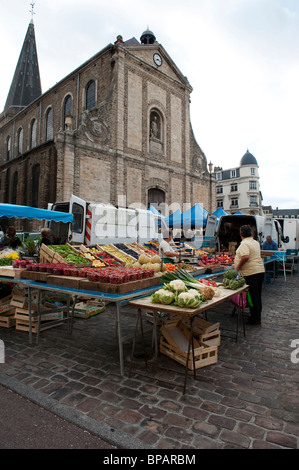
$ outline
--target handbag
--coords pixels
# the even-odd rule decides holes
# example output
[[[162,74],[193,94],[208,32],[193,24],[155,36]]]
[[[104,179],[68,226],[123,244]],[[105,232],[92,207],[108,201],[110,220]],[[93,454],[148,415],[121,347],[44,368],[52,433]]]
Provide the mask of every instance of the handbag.
[[[245,308],[247,305],[247,292],[243,292],[234,296],[229,299],[230,302],[234,305],[241,308]]]

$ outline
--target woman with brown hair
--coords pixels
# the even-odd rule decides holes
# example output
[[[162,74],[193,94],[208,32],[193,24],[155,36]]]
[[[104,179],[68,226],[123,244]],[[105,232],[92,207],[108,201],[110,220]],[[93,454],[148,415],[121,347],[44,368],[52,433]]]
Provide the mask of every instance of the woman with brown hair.
[[[253,305],[250,309],[250,314],[249,323],[253,325],[261,325],[262,300],[261,298],[265,269],[262,257],[261,256],[261,251],[259,242],[252,237],[252,230],[250,225],[244,225],[240,227],[241,244],[236,252],[235,261],[235,269],[240,272],[245,279],[246,283],[249,287],[249,292]]]

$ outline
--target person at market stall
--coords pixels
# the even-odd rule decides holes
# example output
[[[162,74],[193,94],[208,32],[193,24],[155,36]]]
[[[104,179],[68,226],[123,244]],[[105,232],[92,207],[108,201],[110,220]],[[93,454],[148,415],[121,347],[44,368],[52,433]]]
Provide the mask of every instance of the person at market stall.
[[[0,242],[0,245],[5,247],[16,248],[22,245],[22,243],[19,237],[16,236],[16,230],[14,226],[9,226],[5,235]]]
[[[268,235],[262,246],[262,250],[269,251],[278,251],[278,246],[276,242],[274,241],[270,235]],[[274,268],[274,276],[277,277],[278,275],[278,266],[276,262],[274,261],[273,260]],[[266,272],[273,272],[272,267],[267,264],[266,268]]]
[[[278,251],[278,246],[276,242],[274,241],[270,235],[268,235],[262,246],[262,250]]]
[[[164,263],[173,262],[174,258],[179,258],[180,254],[173,249],[170,244],[170,243],[172,239],[172,231],[170,230],[163,234],[163,239],[160,244],[159,247],[159,256],[163,259]]]
[[[262,286],[264,278],[265,269],[261,253],[259,241],[253,239],[251,226],[247,225],[240,226],[241,243],[236,251],[235,260],[235,268],[245,279],[246,283],[249,287],[249,292],[253,306],[249,307],[250,313],[249,323],[252,325],[261,325],[262,301]]]
[[[41,244],[50,245],[51,245],[51,239],[50,241],[51,234],[51,230],[48,228],[44,228],[42,229],[41,230],[41,234],[42,238],[41,240]]]

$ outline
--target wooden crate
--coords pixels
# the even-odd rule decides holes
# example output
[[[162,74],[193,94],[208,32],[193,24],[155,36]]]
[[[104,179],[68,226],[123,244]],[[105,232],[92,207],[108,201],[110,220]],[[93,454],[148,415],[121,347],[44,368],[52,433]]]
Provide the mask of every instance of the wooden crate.
[[[28,300],[26,296],[14,295],[13,295],[10,302],[10,305],[14,307],[23,308],[27,306],[28,304]]]
[[[57,312],[53,312],[49,313],[47,312],[51,309],[43,308],[42,307],[41,314],[41,321],[57,320],[61,320],[63,317],[63,307],[61,307],[61,311],[59,308]],[[23,309],[19,308],[15,308],[15,319],[18,320],[27,322],[29,325],[29,310],[25,308]],[[38,316],[34,314],[36,312],[33,312],[32,317],[32,322],[37,322],[38,320]]]
[[[169,345],[181,355],[187,358],[189,338],[190,336],[190,331],[186,325],[180,320],[176,321],[170,321],[165,324],[161,327],[161,333]],[[194,354],[196,355],[200,349],[200,345],[194,337],[193,339]]]
[[[15,329],[17,330],[29,332],[29,321],[22,320],[18,319],[16,319],[15,322]],[[37,333],[38,323],[39,322],[32,322],[32,333]]]
[[[48,245],[42,244],[40,248],[39,256],[41,264],[42,263],[65,263],[64,259],[59,255],[46,246]],[[57,255],[59,256],[54,256]]]
[[[81,318],[89,318],[93,316],[103,312],[105,308],[104,304],[95,306],[96,305],[91,305],[87,302],[79,302],[75,305],[74,312],[74,317]]]
[[[193,370],[193,363],[192,350],[190,346],[189,358],[188,355],[188,347],[190,336],[190,330],[181,320],[173,322],[169,322],[161,327],[161,331],[162,335],[160,339],[160,352],[173,359],[183,365],[188,365],[188,369]],[[218,362],[218,346],[209,346],[193,338],[193,343],[195,363],[195,369],[201,368]]]
[[[204,343],[209,346],[220,346],[221,341],[220,324],[219,322],[215,323],[211,323],[200,318],[195,317],[193,325],[193,333],[196,338],[202,343]]]
[[[47,277],[52,274],[45,272],[30,271],[24,270],[22,274],[22,278],[24,279],[28,279],[37,281],[42,282],[47,282]]]
[[[14,268],[11,266],[0,266],[0,276],[4,276],[13,278],[18,279],[22,277],[22,273],[25,269],[18,268]]]
[[[115,294],[122,294],[151,287],[160,285],[160,277],[150,277],[152,278],[143,279],[129,282],[121,284],[101,283],[97,282],[92,282],[85,278],[81,278],[80,289],[106,293]]]
[[[15,326],[15,308],[13,308],[9,306],[5,307],[0,308],[0,327],[9,328]]]
[[[218,347],[209,347],[203,343],[199,343],[202,348],[197,353],[195,356],[195,370],[209,365],[216,364],[218,360]],[[162,337],[160,339],[160,352],[166,355],[177,362],[185,366],[186,364],[186,358],[178,352],[176,348],[171,345]],[[193,364],[192,351],[191,351],[189,356],[188,363],[188,370],[194,370]]]

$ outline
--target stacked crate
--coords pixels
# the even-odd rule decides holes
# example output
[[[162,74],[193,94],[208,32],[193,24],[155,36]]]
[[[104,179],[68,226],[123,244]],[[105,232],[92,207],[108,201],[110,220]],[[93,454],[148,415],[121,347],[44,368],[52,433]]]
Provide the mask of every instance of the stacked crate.
[[[205,321],[199,318],[194,318],[193,334],[194,364],[193,363],[192,349],[190,343],[190,350],[188,358],[188,348],[190,337],[190,330],[185,320],[179,319],[171,320],[167,322],[161,327],[160,352],[166,355],[182,365],[187,365],[190,370],[201,368],[218,362],[218,347],[220,344],[220,336],[219,323],[213,324]]]

